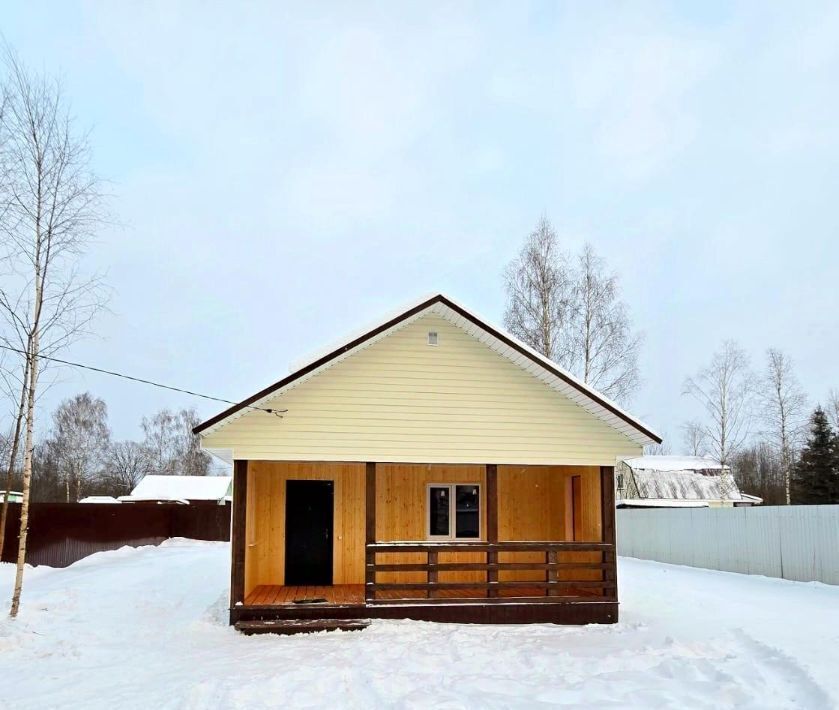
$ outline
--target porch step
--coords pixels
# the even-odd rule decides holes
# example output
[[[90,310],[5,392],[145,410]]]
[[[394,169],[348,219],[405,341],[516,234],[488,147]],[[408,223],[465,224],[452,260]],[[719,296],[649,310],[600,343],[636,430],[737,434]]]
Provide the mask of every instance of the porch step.
[[[263,634],[275,634],[286,635],[338,630],[347,631],[363,630],[370,625],[370,619],[280,619],[276,620],[256,620],[238,621],[235,625],[236,630],[246,635]]]

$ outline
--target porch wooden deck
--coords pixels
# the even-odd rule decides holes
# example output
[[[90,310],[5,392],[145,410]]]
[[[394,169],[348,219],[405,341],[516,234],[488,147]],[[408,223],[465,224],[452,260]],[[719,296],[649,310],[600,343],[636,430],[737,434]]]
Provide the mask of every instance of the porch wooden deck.
[[[260,585],[253,589],[244,602],[249,606],[272,606],[289,605],[302,608],[314,606],[333,605],[354,605],[361,606],[365,604],[364,585],[300,586]],[[475,588],[442,589],[434,591],[434,599],[465,599],[488,598],[488,591],[477,585]],[[497,597],[517,598],[544,597],[546,593],[545,587],[528,586],[524,583],[520,586],[497,589]],[[380,590],[378,594],[378,600],[403,600],[407,601],[427,599],[426,591]],[[293,603],[297,600],[315,599],[318,598],[326,599],[325,603],[309,605]],[[597,591],[577,589],[574,596],[586,595],[596,597]],[[554,600],[558,602],[563,600],[559,597]]]

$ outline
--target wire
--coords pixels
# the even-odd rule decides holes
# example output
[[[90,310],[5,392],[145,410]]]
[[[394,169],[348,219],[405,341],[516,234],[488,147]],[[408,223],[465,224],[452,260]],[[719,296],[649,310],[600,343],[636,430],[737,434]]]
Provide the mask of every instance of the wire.
[[[159,383],[149,380],[93,366],[39,354],[37,358],[58,363],[67,366],[75,367],[132,381],[213,401],[234,405],[239,404],[239,402],[229,400]],[[251,405],[244,405],[251,409],[265,412],[282,418],[282,413],[289,411],[286,409],[276,409],[259,407]],[[28,352],[0,343],[0,348],[26,356]]]

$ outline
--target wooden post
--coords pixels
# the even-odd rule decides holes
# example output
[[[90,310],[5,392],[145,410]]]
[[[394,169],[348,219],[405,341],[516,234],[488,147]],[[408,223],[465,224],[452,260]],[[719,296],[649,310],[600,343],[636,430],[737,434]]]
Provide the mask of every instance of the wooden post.
[[[604,582],[616,583],[617,579],[616,570],[616,536],[615,521],[616,515],[615,504],[614,467],[600,467],[601,477],[601,505],[602,541],[613,546],[610,551],[604,551],[602,555],[602,562],[608,565],[603,571],[602,578]],[[603,596],[617,599],[617,587],[613,590],[603,590]]]
[[[487,464],[486,469],[486,487],[487,493],[486,498],[487,502],[486,521],[487,543],[498,543],[498,500],[497,477],[497,464]],[[487,564],[498,564],[498,552],[489,550],[486,554]],[[498,569],[489,569],[487,573],[487,583],[498,582]],[[497,589],[488,589],[487,597],[497,597],[498,593]]]
[[[368,547],[376,541],[376,462],[367,462],[365,474],[366,478],[365,491],[366,491],[365,506],[366,531],[365,536],[365,601],[375,599],[375,593],[372,587],[376,580],[375,568],[376,553]]]
[[[558,579],[557,567],[552,567],[547,570],[546,577],[546,582],[555,584]],[[546,553],[546,563],[555,565],[558,560],[558,556],[556,550],[548,550]],[[558,592],[557,586],[549,586],[546,591],[548,596],[557,596]]]
[[[427,583],[432,584],[436,584],[438,581],[438,572],[437,568],[438,560],[438,552],[435,550],[429,550],[427,554],[427,562],[428,566],[427,577]],[[437,596],[435,590],[429,588],[428,593],[428,598],[433,598]]]
[[[231,623],[234,622],[232,611],[235,606],[244,604],[246,537],[248,465],[248,460],[235,460],[234,465],[231,534],[231,553],[232,557],[231,570],[231,586],[230,593]]]

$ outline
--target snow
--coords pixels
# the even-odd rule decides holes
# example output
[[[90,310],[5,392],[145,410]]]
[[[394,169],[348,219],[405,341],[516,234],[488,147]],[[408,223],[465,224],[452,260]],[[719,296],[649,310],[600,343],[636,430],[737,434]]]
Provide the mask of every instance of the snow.
[[[101,495],[95,495],[82,498],[78,503],[93,504],[118,504],[120,501],[116,498],[111,496]]]
[[[643,507],[656,508],[702,508],[709,507],[709,502],[702,500],[659,499],[622,499],[617,501],[618,507],[632,507],[639,508]]]
[[[551,706],[805,708],[823,708],[839,706],[839,587],[703,570],[624,558],[620,559],[621,623],[609,626],[472,626],[403,621],[375,621],[366,631],[286,637],[240,635],[226,625],[226,588],[229,571],[229,545],[172,539],[159,547],[128,548],[95,554],[65,569],[28,569],[20,618],[0,621],[0,667],[4,679],[0,706],[13,709],[96,708],[447,707],[534,708]],[[8,599],[14,568],[4,563],[0,567],[0,598]]]
[[[722,470],[723,466],[720,462],[708,457],[690,456],[648,455],[623,460],[634,469],[646,469],[658,471],[710,470]]]
[[[130,496],[120,496],[121,501],[135,501],[168,500],[182,502],[187,502],[191,500],[222,500],[230,494],[232,477],[226,476],[188,476],[166,475],[146,475],[133,490]]]
[[[652,455],[626,459],[623,463],[631,468],[639,499],[662,499],[713,500],[741,500],[741,495],[729,469],[713,459],[693,456],[656,456]]]

